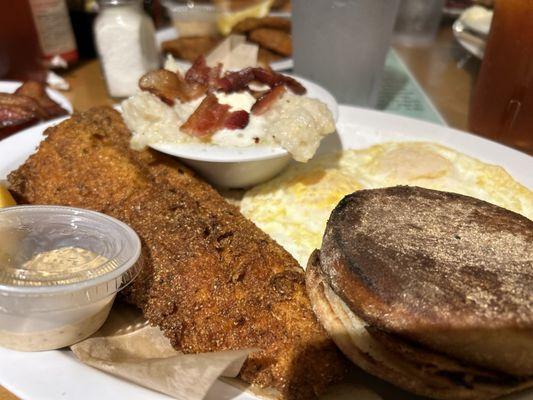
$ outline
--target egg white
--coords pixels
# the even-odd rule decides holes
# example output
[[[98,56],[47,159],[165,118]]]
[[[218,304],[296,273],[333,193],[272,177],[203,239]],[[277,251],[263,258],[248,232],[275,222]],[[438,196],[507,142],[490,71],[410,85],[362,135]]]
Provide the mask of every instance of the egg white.
[[[517,182],[501,167],[484,163],[478,160],[446,147],[432,143],[418,142],[382,143],[363,150],[350,150],[318,157],[305,164],[293,165],[275,179],[253,188],[246,193],[241,203],[241,211],[293,255],[304,269],[311,251],[321,246],[322,236],[331,211],[344,196],[361,189],[406,185],[416,186],[468,195],[497,205],[522,214],[529,219],[533,219],[533,192]]]

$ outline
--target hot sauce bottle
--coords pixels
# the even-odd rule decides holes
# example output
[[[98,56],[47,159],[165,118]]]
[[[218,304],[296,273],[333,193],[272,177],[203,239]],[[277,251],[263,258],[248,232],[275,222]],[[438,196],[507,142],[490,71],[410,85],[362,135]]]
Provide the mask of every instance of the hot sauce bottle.
[[[33,17],[30,6],[27,0],[0,0],[0,6],[3,11],[0,14],[0,79],[25,80],[31,80],[44,81],[46,77],[46,73],[43,56],[39,43],[38,34],[33,21]]]

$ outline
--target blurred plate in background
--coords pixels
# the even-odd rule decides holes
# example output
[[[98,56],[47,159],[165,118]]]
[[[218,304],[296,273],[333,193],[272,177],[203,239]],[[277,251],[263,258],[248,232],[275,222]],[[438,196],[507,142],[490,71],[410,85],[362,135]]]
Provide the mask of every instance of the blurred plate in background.
[[[53,89],[47,87],[46,91],[49,97],[70,113],[71,115],[73,111],[72,105],[68,99],[63,95],[57,91]],[[18,87],[22,85],[23,82],[17,81],[0,80],[0,93],[12,93],[16,91]]]
[[[173,27],[169,27],[156,31],[156,40],[159,48],[162,48],[162,42],[170,40],[175,39],[179,36],[176,31]],[[271,68],[275,71],[283,71],[288,70],[293,68],[293,58],[286,58],[278,61],[273,62],[270,64]],[[190,62],[185,60],[176,58],[176,61],[182,70],[186,70],[190,68],[191,64]],[[284,12],[280,14],[286,15]]]

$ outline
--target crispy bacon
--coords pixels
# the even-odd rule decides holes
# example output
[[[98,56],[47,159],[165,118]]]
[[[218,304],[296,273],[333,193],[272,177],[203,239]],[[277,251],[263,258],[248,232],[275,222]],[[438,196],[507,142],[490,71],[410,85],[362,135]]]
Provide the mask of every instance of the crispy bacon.
[[[266,90],[254,90],[250,88],[249,87],[248,91],[256,100],[263,96],[264,95],[271,90],[270,89],[270,88]]]
[[[35,122],[39,120],[35,113],[28,109],[23,107],[17,106],[6,106],[0,103],[0,128],[19,125],[29,122]]]
[[[26,128],[40,121],[45,120],[67,114],[67,111],[54,101],[47,95],[45,86],[39,82],[29,81],[22,85],[13,93],[0,93],[0,139],[18,131]]]
[[[20,86],[15,92],[16,95],[21,95],[29,97],[36,101],[39,106],[44,110],[48,118],[52,118],[68,114],[68,112],[64,109],[57,103],[50,98],[46,92],[45,85],[39,82],[33,81],[27,81]]]
[[[210,67],[207,66],[205,58],[202,54],[195,61],[186,73],[185,76],[186,81],[193,82],[202,83],[200,84],[205,84],[209,81]]]
[[[249,121],[249,112],[242,110],[237,110],[239,111],[230,112],[225,121],[224,127],[228,129],[244,129],[248,125]]]
[[[248,89],[248,84],[254,80],[267,85],[271,88],[282,85],[286,86],[296,94],[302,95],[306,93],[306,89],[298,82],[293,78],[259,67],[253,68],[249,67],[239,71],[228,72],[222,77],[216,80],[216,84],[215,89],[228,93],[240,91]]]
[[[157,96],[164,102],[172,106],[176,98],[180,98],[182,96],[181,85],[178,75],[170,71],[163,69],[158,69],[147,73],[142,76],[139,81],[139,86],[141,90],[147,91]]]
[[[207,95],[198,107],[181,127],[180,130],[192,136],[203,137],[214,134],[218,130],[223,128],[234,129],[242,129],[248,124],[249,116],[247,112],[242,110],[233,112],[230,112],[230,106],[225,104],[220,104],[214,93],[208,93]]]
[[[222,66],[219,64],[213,68],[208,66],[204,56],[199,56],[183,77],[179,73],[175,73],[162,69],[150,72],[141,77],[139,84],[140,88],[154,94],[166,103],[172,106],[177,97],[183,102],[187,102],[208,92],[206,96],[197,108],[180,128],[183,132],[193,136],[202,137],[210,135],[223,128],[232,129],[243,129],[249,124],[249,113],[243,110],[231,112],[228,105],[220,104],[213,92],[218,90],[227,93],[248,90],[257,99],[252,109],[253,115],[260,115],[266,112],[286,91],[285,86],[295,93],[300,95],[306,93],[306,89],[294,79],[263,68],[246,68],[240,71],[226,72],[224,76],[220,76]],[[270,90],[263,92],[256,92],[250,89],[248,85],[254,81],[268,85]]]
[[[48,119],[48,112],[40,106],[37,101],[28,96],[4,93],[0,93],[0,127],[18,125],[35,119],[35,121]]]
[[[248,88],[248,84],[255,79],[253,68],[249,67],[238,71],[228,72],[222,77],[217,80],[217,89],[227,93],[235,92],[244,90]]]
[[[214,94],[208,93],[207,95],[198,107],[190,116],[180,129],[184,132],[190,135],[200,137],[211,135],[224,126],[225,121],[230,108],[229,105],[218,103],[218,100]]]
[[[196,59],[196,60],[186,73],[185,76],[185,80],[188,82],[192,82],[208,86],[209,88],[216,86],[218,80],[220,76],[222,70],[222,66],[220,63],[215,67],[209,67],[206,63],[205,57],[202,55]]]
[[[140,78],[139,83],[141,90],[147,91],[159,97],[162,101],[171,106],[174,104],[176,98],[183,102],[188,102],[201,96],[206,92],[207,88],[206,86],[193,82],[186,82],[184,78],[178,73],[176,73],[163,69],[158,69],[147,73]]]
[[[276,86],[283,85],[287,86],[293,92],[298,95],[302,95],[306,93],[306,88],[294,79],[288,76],[283,75],[267,69],[257,67],[253,69],[255,80],[265,84],[272,88]]]
[[[254,115],[259,115],[263,114],[271,108],[272,104],[278,100],[286,91],[285,87],[281,85],[274,87],[262,96],[256,101],[252,107],[251,112]]]

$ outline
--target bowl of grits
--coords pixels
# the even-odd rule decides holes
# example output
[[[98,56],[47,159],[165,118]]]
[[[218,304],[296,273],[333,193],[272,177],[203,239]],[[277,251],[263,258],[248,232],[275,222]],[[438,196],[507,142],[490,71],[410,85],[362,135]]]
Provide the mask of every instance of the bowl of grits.
[[[251,67],[236,71],[221,71],[219,67],[210,67],[200,58],[185,74],[167,64],[164,70],[152,71],[140,79],[140,92],[121,103],[123,118],[132,132],[131,147],[138,150],[147,146],[179,158],[214,184],[222,187],[239,188],[248,187],[267,180],[281,172],[293,158],[296,162],[306,162],[313,157],[322,139],[335,131],[335,122],[338,116],[338,106],[333,96],[325,89],[305,79],[278,73],[258,67]]]

